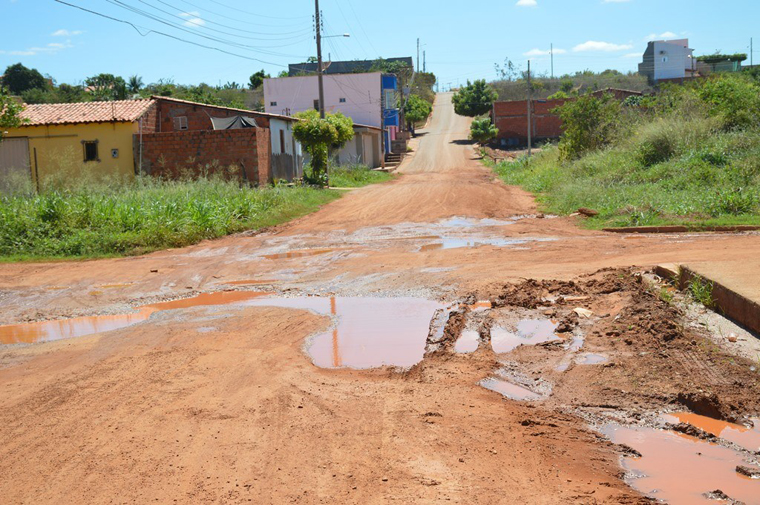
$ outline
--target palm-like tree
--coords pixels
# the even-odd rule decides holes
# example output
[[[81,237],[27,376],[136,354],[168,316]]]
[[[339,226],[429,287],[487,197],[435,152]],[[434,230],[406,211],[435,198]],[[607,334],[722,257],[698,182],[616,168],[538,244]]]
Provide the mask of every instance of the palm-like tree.
[[[134,94],[137,94],[144,85],[143,81],[141,77],[137,75],[132,75],[134,76],[129,77],[128,86],[129,91]]]

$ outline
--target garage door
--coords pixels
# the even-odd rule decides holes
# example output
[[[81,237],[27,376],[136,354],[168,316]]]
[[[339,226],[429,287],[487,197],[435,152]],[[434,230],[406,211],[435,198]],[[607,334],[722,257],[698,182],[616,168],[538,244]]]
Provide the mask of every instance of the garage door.
[[[0,191],[7,191],[11,188],[19,188],[31,181],[31,174],[29,164],[29,150],[28,139],[24,138],[6,138],[0,141]]]

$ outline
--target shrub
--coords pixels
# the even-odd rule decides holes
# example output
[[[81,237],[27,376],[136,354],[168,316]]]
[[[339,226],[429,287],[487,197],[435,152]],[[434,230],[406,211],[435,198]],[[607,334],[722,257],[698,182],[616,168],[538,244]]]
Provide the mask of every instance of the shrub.
[[[477,142],[482,146],[488,143],[498,135],[498,130],[496,126],[492,124],[490,117],[484,117],[482,118],[476,118],[471,124],[469,138]]]
[[[465,116],[473,117],[485,114],[491,110],[493,102],[499,97],[494,89],[483,80],[477,80],[473,83],[467,82],[467,85],[461,88],[458,92],[453,95],[452,100],[456,113]]]
[[[618,125],[620,114],[620,103],[607,93],[598,98],[590,95],[582,96],[555,109],[562,120],[564,132],[559,144],[562,159],[567,160],[575,159],[587,152],[606,146],[612,139]]]
[[[727,128],[743,128],[755,126],[760,122],[760,85],[742,75],[725,74],[710,78],[696,87],[696,94],[709,105],[711,114],[720,117]]]

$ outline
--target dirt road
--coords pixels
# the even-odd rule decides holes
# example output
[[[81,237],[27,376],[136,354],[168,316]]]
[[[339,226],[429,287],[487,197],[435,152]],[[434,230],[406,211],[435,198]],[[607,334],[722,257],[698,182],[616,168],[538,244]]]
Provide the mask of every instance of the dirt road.
[[[645,488],[624,483],[619,456],[638,450],[614,445],[588,426],[613,421],[658,423],[659,412],[684,408],[739,422],[758,413],[758,379],[750,364],[649,291],[634,265],[720,260],[737,266],[760,246],[758,234],[728,235],[614,236],[583,230],[573,218],[539,217],[531,195],[503,184],[478,162],[466,140],[468,121],[454,114],[449,95],[442,94],[414,155],[391,183],[356,190],[312,215],[262,234],[234,237],[135,258],[80,262],[0,265],[0,321],[15,328],[4,333],[5,341],[52,340],[41,343],[0,346],[0,493],[5,503],[441,503],[649,503]],[[161,302],[227,290],[260,291],[265,298],[200,298],[179,308]],[[753,496],[752,484],[725,478],[729,496]],[[490,389],[519,386],[529,401],[512,401]],[[456,352],[459,336],[473,339],[475,352]],[[533,337],[539,345],[514,348],[508,343],[516,338]],[[546,340],[527,326],[552,324]],[[588,320],[573,310],[580,306],[592,312]],[[32,322],[54,320],[42,330]],[[55,340],[60,334],[85,336]]]

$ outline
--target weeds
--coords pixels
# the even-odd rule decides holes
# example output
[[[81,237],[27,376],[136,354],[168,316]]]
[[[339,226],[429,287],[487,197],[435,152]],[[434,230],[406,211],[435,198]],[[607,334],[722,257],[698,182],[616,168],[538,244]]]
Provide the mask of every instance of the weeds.
[[[394,177],[390,174],[372,170],[366,166],[362,165],[351,165],[349,166],[341,166],[331,167],[329,171],[330,185],[337,188],[359,187],[371,184],[388,181]]]
[[[698,275],[694,275],[689,282],[688,287],[690,293],[695,300],[706,307],[711,309],[715,307],[715,302],[713,299],[713,283],[705,279]]]
[[[281,188],[251,189],[223,179],[214,177],[190,181],[164,181],[148,177],[140,177],[130,183],[109,182],[46,190],[36,195],[17,193],[0,197],[0,259],[11,259],[96,257],[139,254],[163,248],[183,246],[232,233],[274,225],[316,210],[319,206],[338,197],[337,193],[310,188]]]

